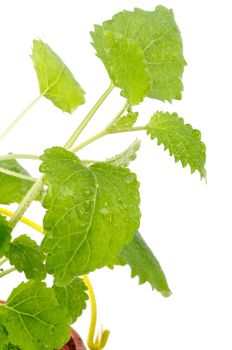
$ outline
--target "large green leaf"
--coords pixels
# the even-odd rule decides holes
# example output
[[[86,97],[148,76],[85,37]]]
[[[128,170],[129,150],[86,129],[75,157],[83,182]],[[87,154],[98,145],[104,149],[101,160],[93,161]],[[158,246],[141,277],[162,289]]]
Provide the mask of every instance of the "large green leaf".
[[[85,284],[82,279],[78,278],[75,278],[69,282],[66,286],[60,287],[59,287],[55,285],[53,287],[59,304],[67,308],[69,314],[72,318],[72,323],[74,323],[78,317],[82,314],[82,312],[86,307],[86,300],[88,300],[88,295],[86,292],[87,288]]]
[[[127,149],[111,158],[106,161],[108,163],[112,165],[124,167],[128,167],[131,161],[135,160],[137,155],[137,151],[139,150],[141,143],[142,142],[138,139],[136,139]]]
[[[66,112],[71,113],[80,105],[85,102],[84,93],[83,89],[80,86],[64,63],[56,53],[46,44],[40,40],[34,40],[32,54],[32,58],[37,75],[39,83],[40,88],[40,92],[47,98],[53,102],[57,107]]]
[[[151,139],[156,138],[159,145],[163,143],[165,150],[169,149],[170,155],[174,155],[174,157],[176,162],[181,161],[183,167],[186,167],[187,163],[190,166],[192,174],[196,170],[198,170],[202,178],[206,176],[205,164],[206,160],[206,149],[205,145],[201,140],[201,135],[200,131],[193,129],[190,124],[184,124],[184,120],[175,113],[171,114],[162,112],[156,112],[152,117],[146,128],[147,132],[151,137]]]
[[[151,250],[146,243],[142,237],[138,231],[131,242],[125,246],[118,256],[108,267],[113,267],[113,265],[129,265],[131,269],[131,276],[133,277],[138,276],[140,285],[146,282],[151,284],[152,289],[155,289],[160,292],[163,296],[167,297],[170,296],[171,292],[167,283],[167,281],[163,271],[158,261]]]
[[[42,158],[41,171],[45,174],[44,181],[48,188],[48,192],[43,205],[48,209],[44,219],[45,237],[42,243],[43,250],[48,254],[47,261],[47,272],[55,275],[56,285],[67,284],[75,276],[84,274],[105,265],[120,252],[124,245],[132,239],[134,233],[138,228],[140,220],[138,183],[135,175],[125,168],[118,167],[103,163],[97,163],[88,168],[84,166],[74,154],[60,147],[56,147],[46,151]]]
[[[138,55],[138,60],[142,61],[143,55],[143,66],[144,72],[149,73],[149,87],[140,90],[140,100],[134,101],[135,104],[140,102],[146,96],[162,100],[181,99],[181,93],[183,88],[181,80],[184,67],[186,63],[183,56],[182,41],[180,33],[174,19],[173,12],[162,6],[157,6],[155,10],[150,12],[135,8],[134,12],[124,11],[117,14],[110,20],[103,23],[102,26],[95,26],[95,30],[92,34],[93,44],[97,52],[98,57],[102,60],[111,78],[115,85],[123,89],[126,84],[130,92],[129,77],[130,72],[119,77],[118,74],[119,65],[127,71],[136,60],[134,56]],[[117,48],[121,41],[128,42],[126,59],[122,66],[121,53]],[[135,76],[134,83],[139,88],[141,84],[140,75]],[[124,96],[130,99],[128,93],[123,92]],[[109,37],[114,37],[114,42],[108,40]]]
[[[22,350],[50,350],[59,349],[68,341],[70,334],[70,327],[69,325],[71,321],[67,315],[66,309],[60,306],[57,301],[54,290],[46,287],[45,283],[30,281],[26,283],[22,283],[16,288],[12,292],[6,304],[0,306],[0,313],[1,321],[8,338],[9,343],[18,347]]]
[[[7,221],[4,217],[0,215],[0,258],[5,255],[9,248],[11,237],[11,229]]]
[[[0,171],[0,203],[3,204],[19,203],[31,187],[33,184],[33,182],[23,179],[2,173]],[[0,161],[0,167],[25,175],[31,175],[15,160],[8,160],[4,161]]]
[[[46,277],[46,273],[44,263],[45,257],[41,250],[40,246],[38,246],[36,242],[26,235],[22,235],[18,237],[11,243],[9,249],[6,255],[9,258],[11,265],[14,265],[18,272],[24,272],[27,279],[37,279],[41,280]]]

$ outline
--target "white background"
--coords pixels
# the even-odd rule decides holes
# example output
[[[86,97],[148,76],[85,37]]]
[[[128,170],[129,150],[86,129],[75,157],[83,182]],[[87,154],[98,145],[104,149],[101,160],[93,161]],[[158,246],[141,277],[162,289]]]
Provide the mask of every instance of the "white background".
[[[232,349],[231,331],[232,311],[231,196],[231,149],[232,145],[231,100],[232,91],[231,80],[231,35],[232,31],[230,1],[163,0],[161,4],[174,9],[176,20],[182,32],[185,57],[188,63],[184,75],[185,90],[182,101],[169,104],[148,100],[138,107],[140,114],[139,124],[145,124],[155,110],[176,111],[196,128],[200,129],[207,148],[207,185],[200,179],[198,174],[190,175],[189,168],[183,169],[172,158],[145,135],[138,135],[144,142],[137,159],[130,167],[136,172],[141,183],[142,213],[141,231],[159,259],[168,279],[173,294],[167,300],[152,290],[149,285],[138,286],[138,279],[131,280],[129,268],[116,268],[114,272],[104,269],[90,275],[96,291],[99,309],[99,321],[111,330],[111,336],[106,349],[197,350]],[[62,113],[46,100],[42,100],[31,110],[20,124],[0,146],[0,153],[16,152],[41,154],[44,148],[54,145],[63,145],[75,127],[109,84],[107,73],[91,46],[89,33],[95,23],[100,23],[123,9],[132,9],[137,6],[151,11],[159,2],[147,0],[77,0],[55,1],[9,0],[0,2],[0,36],[1,40],[0,69],[0,131],[4,129],[14,118],[38,93],[37,79],[29,56],[33,38],[41,38],[53,48],[70,68],[86,92],[86,105],[82,106],[71,116]],[[123,150],[137,135],[133,134],[110,137],[101,140],[78,154],[82,157],[100,159]],[[98,113],[84,134],[82,140],[98,131],[121,107],[124,101],[116,90]],[[0,299],[7,298],[10,292],[22,279],[21,275],[15,273],[0,281]],[[86,310],[76,326],[85,340],[90,313]],[[26,214],[41,223],[43,211],[35,204]],[[33,175],[37,176],[36,164],[32,161],[23,161]],[[29,228],[19,224],[18,232],[29,233]],[[33,237],[39,236],[33,232]]]

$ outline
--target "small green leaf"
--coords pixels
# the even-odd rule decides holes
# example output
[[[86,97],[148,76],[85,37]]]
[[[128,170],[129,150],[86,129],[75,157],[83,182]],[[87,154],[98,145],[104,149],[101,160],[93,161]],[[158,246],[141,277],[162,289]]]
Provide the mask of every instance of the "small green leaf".
[[[84,93],[83,89],[80,86],[64,63],[56,53],[46,44],[40,40],[34,40],[33,43],[32,58],[37,75],[39,83],[40,89],[41,94],[53,102],[54,106],[55,105],[63,111],[70,113],[72,113],[77,107],[85,102]]]
[[[171,157],[173,154],[176,162],[181,161],[183,167],[189,164],[192,173],[196,170],[198,170],[202,178],[206,177],[205,163],[206,161],[206,149],[205,145],[201,140],[201,135],[200,131],[193,129],[190,124],[184,124],[184,120],[175,113],[171,114],[162,112],[156,112],[151,119],[146,128],[147,132],[151,137],[151,139],[157,138],[158,145],[163,144],[165,149],[168,149]]]
[[[0,315],[2,320],[2,324],[8,335],[8,339],[10,344],[17,346],[22,350],[49,350],[60,349],[68,340],[70,336],[70,321],[66,309],[61,307],[58,303],[56,299],[54,290],[51,288],[47,288],[45,283],[41,282],[30,281],[25,283],[21,283],[18,287],[13,290],[6,304],[0,306]]]
[[[110,130],[116,131],[117,130],[127,129],[133,127],[133,126],[136,122],[138,117],[138,112],[135,112],[129,111],[126,115],[122,117],[118,120],[116,122],[111,128]]]
[[[126,150],[115,156],[109,159],[107,159],[107,163],[115,166],[126,167],[128,167],[131,161],[135,160],[137,155],[137,151],[138,151],[141,145],[141,141],[137,139],[126,149]]]
[[[12,231],[9,225],[7,220],[2,216],[0,214],[0,258],[4,256],[8,250],[9,248],[11,237],[11,231]]]
[[[82,279],[78,278],[75,278],[69,282],[66,286],[60,287],[54,285],[53,288],[55,292],[56,297],[60,305],[67,308],[69,314],[72,318],[72,323],[74,323],[77,319],[82,313],[82,312],[86,307],[86,302],[88,299],[88,295],[86,292],[87,288],[85,284]]]
[[[32,182],[27,180],[5,174],[0,172],[0,203],[3,204],[20,203],[23,198],[33,184]],[[15,160],[8,160],[4,161],[0,161],[0,167],[25,175],[31,175]]]
[[[131,277],[139,276],[139,283],[142,284],[146,282],[149,282],[152,288],[160,292],[163,296],[167,297],[170,296],[171,292],[167,283],[167,281],[163,271],[158,261],[151,250],[143,239],[139,232],[137,232],[134,237],[132,241],[124,247],[114,262],[113,264],[122,265],[128,264],[131,268]],[[113,263],[109,266],[112,267]]]
[[[95,31],[92,33],[93,45],[96,49],[97,55],[103,62],[107,70],[110,77],[115,85],[123,89],[127,86],[129,92],[131,88],[130,83],[130,73],[134,73],[134,84],[140,92],[139,98],[133,103],[140,103],[145,96],[162,100],[181,99],[181,95],[183,87],[181,79],[184,67],[186,63],[183,56],[182,39],[174,18],[172,11],[162,6],[157,6],[155,10],[150,12],[136,8],[133,12],[128,11],[124,11],[117,14],[110,20],[103,23],[102,26],[95,26]],[[121,53],[118,47],[120,42],[128,43],[125,50],[126,54],[121,59]],[[143,84],[140,90],[141,82],[142,68],[146,77],[146,84]],[[140,70],[141,74],[135,75],[136,69]],[[128,98],[129,94],[124,92],[124,96]],[[114,42],[108,39],[114,36]],[[126,74],[122,71],[125,67]]]
[[[15,266],[18,272],[24,272],[27,279],[37,279],[41,280],[46,277],[46,273],[44,263],[45,257],[42,252],[40,247],[38,246],[36,242],[26,235],[22,235],[17,237],[14,241],[10,243],[9,251],[7,253],[7,257],[9,258],[11,265]]]
[[[131,240],[135,231],[139,226],[140,219],[138,183],[135,175],[125,168],[117,167],[104,163],[98,163],[86,168],[74,154],[60,147],[55,147],[46,151],[42,158],[41,170],[44,174],[44,182],[48,187],[48,192],[43,205],[48,209],[44,219],[45,237],[42,243],[42,248],[48,255],[46,264],[48,273],[55,275],[55,285],[64,285],[70,282],[75,276],[82,275],[106,265],[115,256],[119,253],[123,246]]]

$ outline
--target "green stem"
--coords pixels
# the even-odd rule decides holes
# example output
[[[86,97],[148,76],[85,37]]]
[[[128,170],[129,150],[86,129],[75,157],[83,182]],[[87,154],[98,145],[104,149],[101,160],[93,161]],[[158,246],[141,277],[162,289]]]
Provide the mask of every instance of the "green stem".
[[[0,161],[7,160],[22,159],[26,159],[37,160],[41,159],[38,157],[40,156],[28,154],[16,154],[11,153],[1,156],[0,157]]]
[[[118,133],[129,132],[143,131],[147,129],[146,128],[145,126],[139,126],[135,127],[127,128],[116,130],[110,130],[109,133],[112,134]]]
[[[114,87],[113,83],[111,83],[107,90],[104,93],[93,107],[86,116],[74,132],[66,143],[64,147],[68,149],[71,148],[79,136],[87,125],[94,115],[99,108],[112,91]]]
[[[16,118],[7,128],[0,137],[0,142],[5,138],[18,123],[31,108],[44,96],[45,96],[48,91],[58,82],[62,74],[64,67],[62,67],[56,80],[49,85],[46,89],[29,104]]]
[[[11,225],[12,229],[16,226],[18,222],[21,218],[31,203],[37,196],[41,190],[43,185],[42,176],[41,178],[37,180],[27,193],[21,202],[14,214],[9,221],[10,225]]]
[[[111,129],[118,120],[129,106],[128,102],[125,103],[125,104],[112,121],[106,126],[106,130]]]
[[[1,259],[0,262],[0,266],[1,266],[6,262],[8,261],[8,258],[5,257]]]
[[[40,94],[40,95],[35,98],[18,116],[16,118],[7,128],[1,135],[0,138],[0,142],[5,138],[18,123],[31,108],[38,102],[43,95]]]
[[[16,268],[14,267],[12,267],[6,270],[1,272],[0,274],[0,278],[1,278],[7,275],[16,270]]]
[[[37,179],[32,177],[28,175],[26,175],[13,171],[0,167],[0,173],[3,173],[7,175],[16,177],[22,179],[34,182],[38,181],[37,180]]]
[[[71,152],[75,153],[88,145],[101,138],[104,136],[108,135],[110,133],[106,130],[104,130],[100,132],[90,138],[77,146],[75,148],[71,149]]]
[[[82,149],[88,145],[103,137],[107,135],[120,133],[127,132],[141,131],[145,130],[145,126],[138,126],[140,127],[135,127],[118,130],[117,129],[115,130],[104,129],[104,130],[96,134],[82,143],[70,150],[74,153]]]

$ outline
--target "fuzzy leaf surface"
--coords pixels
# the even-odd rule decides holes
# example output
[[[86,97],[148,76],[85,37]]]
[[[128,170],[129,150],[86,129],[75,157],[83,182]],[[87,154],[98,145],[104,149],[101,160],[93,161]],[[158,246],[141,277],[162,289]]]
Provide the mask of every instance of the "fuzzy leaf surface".
[[[129,265],[131,269],[131,276],[133,277],[138,276],[140,285],[146,282],[151,284],[152,289],[155,289],[160,292],[163,296],[167,297],[170,296],[171,292],[167,283],[167,281],[163,271],[158,261],[151,250],[146,243],[139,232],[136,233],[132,241],[127,244],[120,253],[115,261],[115,264],[120,265]]]
[[[59,349],[67,342],[70,336],[70,320],[65,308],[62,308],[58,303],[56,299],[55,294],[52,288],[47,288],[45,283],[41,282],[30,281],[25,283],[21,283],[18,287],[13,290],[6,304],[0,306],[0,317],[3,323],[4,328],[8,335],[8,341],[13,345],[17,346],[22,350],[42,350],[46,349],[50,350]]]
[[[23,198],[33,184],[33,182],[23,179],[5,174],[0,172],[0,203],[3,204],[20,203]],[[0,161],[0,167],[25,175],[31,175],[15,160],[8,160],[4,161]]]
[[[206,177],[205,163],[206,161],[206,149],[205,145],[201,140],[201,135],[200,131],[193,129],[190,124],[184,124],[184,120],[175,113],[171,114],[162,112],[156,112],[152,117],[150,121],[146,127],[147,133],[152,139],[157,138],[158,145],[163,144],[165,149],[168,149],[171,156],[173,155],[176,162],[181,161],[183,167],[190,166],[192,174],[196,170],[198,170],[202,178]]]
[[[113,75],[114,69],[113,62],[117,62],[119,55],[117,50],[112,50],[107,39],[110,35],[114,35],[116,41],[125,40],[137,47],[141,57],[144,56],[144,69],[148,72],[150,77],[148,90],[144,89],[141,93],[148,97],[163,100],[181,99],[181,96],[183,88],[181,79],[184,67],[186,63],[183,56],[183,50],[180,32],[174,18],[172,10],[167,9],[163,6],[157,6],[155,10],[150,12],[136,8],[133,12],[128,11],[124,11],[117,14],[110,20],[103,23],[102,26],[95,26],[95,31],[92,33],[93,45],[96,49],[97,55],[103,62],[114,83],[117,71]],[[116,86],[123,88],[121,80]],[[124,85],[127,81],[127,77],[123,76]],[[136,79],[138,86],[140,85],[139,79]],[[126,63],[128,66],[129,54]]]
[[[138,139],[136,139],[127,149],[111,158],[106,161],[107,163],[115,166],[124,167],[128,167],[131,161],[135,160],[137,155],[137,151],[139,150],[141,145],[141,141]]]
[[[60,287],[54,285],[53,288],[55,292],[56,297],[60,305],[61,305],[67,309],[69,314],[72,318],[72,323],[74,323],[77,319],[82,313],[82,312],[86,307],[86,302],[88,299],[87,288],[85,284],[82,279],[78,278],[75,278],[69,282],[66,286]]]
[[[39,82],[40,92],[47,98],[53,102],[53,104],[65,112],[71,113],[80,105],[85,103],[84,92],[70,71],[61,59],[47,44],[40,40],[33,40],[32,58]]]
[[[11,243],[9,249],[7,253],[7,257],[9,258],[11,265],[15,266],[16,270],[20,272],[24,272],[27,279],[34,279],[43,280],[46,276],[45,266],[44,263],[45,257],[41,250],[40,246],[38,246],[36,242],[26,235],[22,235],[18,237]]]
[[[10,245],[11,235],[11,231],[12,231],[9,225],[7,220],[1,214],[0,217],[0,258],[4,256],[8,250]]]
[[[59,286],[68,284],[75,276],[82,275],[106,265],[115,256],[119,253],[123,246],[131,240],[136,228],[138,228],[140,220],[138,183],[135,175],[125,168],[117,167],[104,163],[98,163],[86,168],[74,154],[60,147],[55,147],[45,151],[42,160],[41,171],[45,174],[44,181],[48,188],[48,192],[43,204],[47,210],[44,220],[44,226],[46,234],[41,246],[48,255],[46,264],[48,273],[55,275],[55,284]]]

